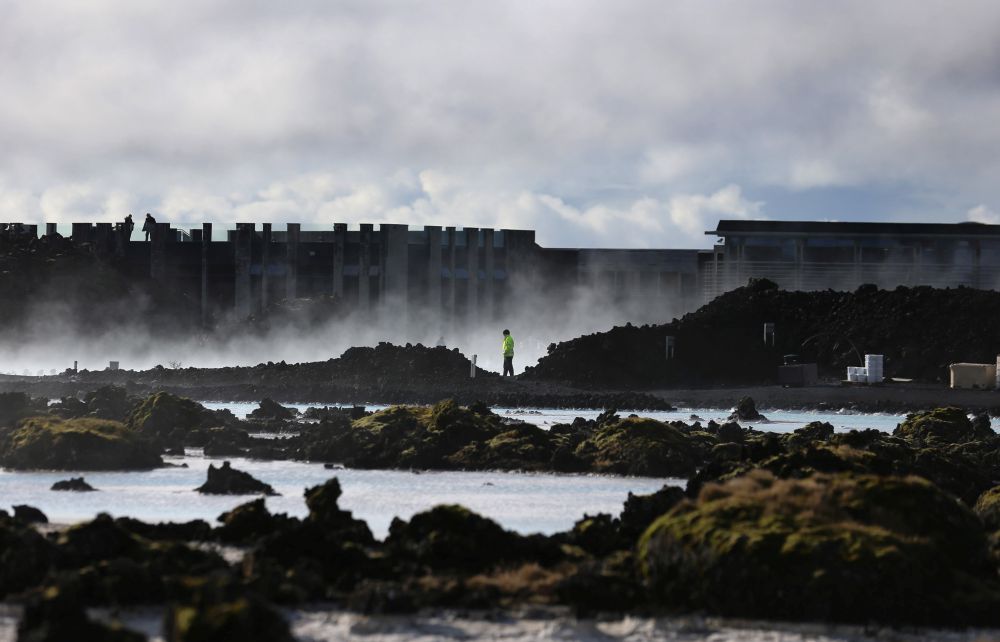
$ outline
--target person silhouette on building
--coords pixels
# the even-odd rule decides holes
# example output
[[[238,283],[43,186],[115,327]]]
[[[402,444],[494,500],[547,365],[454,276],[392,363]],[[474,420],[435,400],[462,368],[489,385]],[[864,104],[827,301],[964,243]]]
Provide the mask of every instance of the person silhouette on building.
[[[502,376],[514,376],[513,362],[514,350],[514,340],[508,329],[504,329],[503,332],[504,339],[502,344],[503,362],[503,372]]]
[[[156,222],[149,212],[148,214],[147,212],[142,230],[145,234],[145,240],[148,241],[150,240],[150,236],[154,230]]]
[[[134,229],[134,223],[133,218],[130,213],[125,219],[122,228],[123,234],[126,241],[130,240],[132,233]]]

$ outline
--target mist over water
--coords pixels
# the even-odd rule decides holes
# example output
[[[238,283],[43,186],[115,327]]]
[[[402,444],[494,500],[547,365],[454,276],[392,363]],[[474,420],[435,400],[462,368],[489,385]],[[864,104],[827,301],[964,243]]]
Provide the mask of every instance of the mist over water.
[[[678,302],[665,297],[623,298],[620,292],[580,286],[551,291],[531,283],[512,284],[510,297],[495,310],[495,321],[452,319],[440,310],[410,304],[403,309],[389,304],[378,306],[367,314],[356,311],[317,322],[307,311],[290,311],[256,325],[226,317],[213,330],[175,331],[169,327],[152,329],[148,321],[148,301],[124,301],[108,310],[101,329],[79,327],[74,306],[45,302],[34,305],[21,331],[0,336],[0,372],[7,374],[41,374],[60,373],[77,361],[80,369],[99,370],[107,368],[110,361],[119,361],[121,369],[138,370],[156,367],[204,367],[247,366],[270,361],[294,363],[326,360],[340,356],[348,347],[371,346],[381,343],[439,345],[456,348],[487,370],[500,372],[502,329],[509,328],[516,341],[514,365],[517,373],[538,362],[550,344],[624,324],[665,323],[687,311]]]

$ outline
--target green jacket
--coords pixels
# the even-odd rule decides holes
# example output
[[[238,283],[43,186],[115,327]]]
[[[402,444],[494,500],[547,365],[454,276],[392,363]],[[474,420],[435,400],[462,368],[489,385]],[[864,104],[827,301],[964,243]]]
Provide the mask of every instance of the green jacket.
[[[510,335],[505,335],[502,346],[503,352],[503,357],[513,357],[514,353],[514,338]]]

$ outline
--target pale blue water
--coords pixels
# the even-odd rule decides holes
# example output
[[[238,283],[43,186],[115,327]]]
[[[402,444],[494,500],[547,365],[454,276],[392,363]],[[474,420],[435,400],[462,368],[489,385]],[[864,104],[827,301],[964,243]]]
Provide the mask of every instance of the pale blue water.
[[[683,485],[684,480],[577,475],[535,474],[492,472],[422,472],[326,469],[321,464],[229,458],[233,466],[271,485],[282,495],[266,499],[269,510],[303,517],[307,512],[302,491],[336,475],[344,491],[339,505],[367,522],[377,537],[384,536],[393,517],[407,518],[415,513],[443,503],[457,503],[492,518],[505,527],[525,533],[532,532],[552,533],[569,528],[586,513],[619,513],[629,491],[639,494],[654,492],[667,483]],[[256,497],[203,495],[192,490],[204,483],[209,463],[219,464],[223,458],[207,458],[192,450],[187,457],[165,457],[169,463],[187,463],[189,468],[167,468],[144,472],[19,472],[0,470],[0,508],[23,503],[38,507],[55,523],[69,523],[91,519],[98,511],[155,522],[203,519],[212,523],[219,514]],[[99,492],[79,493],[49,491],[53,482],[82,474]]]

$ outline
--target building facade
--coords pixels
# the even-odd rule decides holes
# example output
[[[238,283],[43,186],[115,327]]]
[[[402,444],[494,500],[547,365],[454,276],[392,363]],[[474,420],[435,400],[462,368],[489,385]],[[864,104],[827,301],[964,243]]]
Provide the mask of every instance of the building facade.
[[[703,300],[709,300],[721,293],[744,284],[752,277],[768,278],[788,290],[853,289],[870,282],[882,288],[923,285],[938,287],[967,287],[993,289],[1000,287],[1000,226],[975,223],[938,224],[721,220],[715,229],[705,232],[720,239],[713,249],[701,255],[700,268]]]

